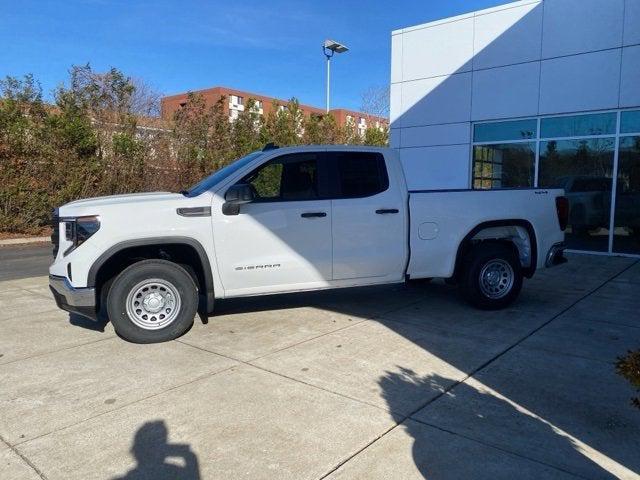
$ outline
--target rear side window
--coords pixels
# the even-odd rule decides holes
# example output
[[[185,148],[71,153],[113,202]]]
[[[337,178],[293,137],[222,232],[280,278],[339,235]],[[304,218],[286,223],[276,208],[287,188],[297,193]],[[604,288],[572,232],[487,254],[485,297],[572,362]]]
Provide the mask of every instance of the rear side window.
[[[389,181],[383,154],[372,152],[329,152],[328,155],[332,159],[337,171],[338,191],[336,196],[339,198],[355,198],[372,196],[387,190],[389,186]]]

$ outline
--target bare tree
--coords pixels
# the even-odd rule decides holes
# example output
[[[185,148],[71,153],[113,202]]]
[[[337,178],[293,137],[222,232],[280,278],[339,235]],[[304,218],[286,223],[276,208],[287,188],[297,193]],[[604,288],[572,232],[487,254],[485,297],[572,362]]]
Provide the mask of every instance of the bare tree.
[[[159,117],[162,94],[147,82],[142,79],[133,77],[130,81],[134,88],[131,100],[131,113],[142,116],[155,117]]]
[[[361,111],[371,116],[386,118],[389,118],[390,99],[389,86],[371,86],[361,96],[362,105],[361,107]]]

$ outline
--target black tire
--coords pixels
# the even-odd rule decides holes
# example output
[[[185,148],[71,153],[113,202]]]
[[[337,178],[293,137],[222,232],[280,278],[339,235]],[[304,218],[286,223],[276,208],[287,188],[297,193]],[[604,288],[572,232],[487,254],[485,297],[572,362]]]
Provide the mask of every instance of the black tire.
[[[520,261],[513,247],[495,242],[489,242],[480,244],[474,247],[466,258],[464,269],[461,274],[460,283],[461,292],[466,300],[475,307],[485,310],[496,310],[504,308],[511,304],[518,296],[521,290],[523,282],[523,276]],[[498,280],[496,285],[490,285],[486,282],[481,286],[484,267],[493,268]]]
[[[135,343],[155,343],[167,341],[177,338],[188,330],[193,323],[198,305],[198,294],[197,287],[191,275],[181,266],[165,260],[154,259],[140,261],[128,267],[116,277],[108,292],[107,303],[108,316],[118,334],[125,339]],[[168,296],[169,299],[176,297],[173,304],[168,303],[157,313],[148,313],[148,318],[143,321],[147,323],[148,328],[144,328],[136,323],[135,313],[129,314],[127,310],[127,303],[130,293],[132,301],[137,297],[133,294],[141,288],[145,288],[145,281],[159,280],[161,285],[150,286],[150,293],[156,291]],[[166,319],[173,318],[166,326],[159,328],[160,323],[153,324],[157,321],[162,322],[161,317]],[[179,306],[172,311],[168,307],[166,317],[162,317],[165,313],[164,307],[177,306],[179,298]],[[143,314],[147,314],[147,310],[135,310]],[[139,315],[136,321],[143,322]],[[166,283],[169,287],[164,287],[161,283]],[[170,288],[173,287],[173,296]]]

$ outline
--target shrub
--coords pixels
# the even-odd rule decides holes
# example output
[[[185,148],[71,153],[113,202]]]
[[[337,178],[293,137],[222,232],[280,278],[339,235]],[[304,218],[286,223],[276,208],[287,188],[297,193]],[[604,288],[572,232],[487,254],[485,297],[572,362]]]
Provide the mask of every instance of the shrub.
[[[629,381],[636,389],[640,391],[640,350],[635,351],[629,351],[627,355],[619,358],[616,364],[616,368],[617,372]],[[640,409],[640,396],[632,399],[633,405]]]

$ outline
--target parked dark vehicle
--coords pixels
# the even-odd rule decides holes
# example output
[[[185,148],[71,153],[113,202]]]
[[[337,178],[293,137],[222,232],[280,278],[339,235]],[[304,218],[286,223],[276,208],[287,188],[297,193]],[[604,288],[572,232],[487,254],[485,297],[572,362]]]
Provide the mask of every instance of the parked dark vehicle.
[[[570,209],[569,216],[569,224],[574,234],[585,236],[591,231],[601,228],[609,228],[612,182],[611,178],[594,176],[566,176],[557,179],[556,186],[565,190],[565,195],[569,200]]]

